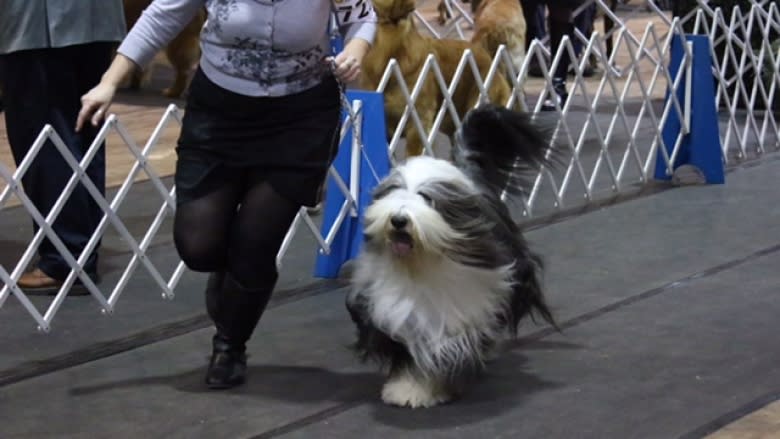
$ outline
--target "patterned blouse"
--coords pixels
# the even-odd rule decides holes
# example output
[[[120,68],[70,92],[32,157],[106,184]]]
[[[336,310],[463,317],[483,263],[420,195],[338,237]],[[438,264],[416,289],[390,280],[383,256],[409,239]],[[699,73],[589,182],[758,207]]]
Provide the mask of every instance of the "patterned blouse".
[[[201,8],[206,7],[207,18],[200,35],[201,55],[200,66],[206,76],[219,86],[236,93],[251,96],[279,96],[299,92],[318,84],[328,69],[322,59],[331,54],[332,11],[336,12],[336,28],[346,41],[352,38],[360,38],[372,43],[376,30],[376,18],[370,0],[155,0],[145,11],[119,47],[118,52],[128,57],[141,67],[147,65],[157,52],[176,36]]]

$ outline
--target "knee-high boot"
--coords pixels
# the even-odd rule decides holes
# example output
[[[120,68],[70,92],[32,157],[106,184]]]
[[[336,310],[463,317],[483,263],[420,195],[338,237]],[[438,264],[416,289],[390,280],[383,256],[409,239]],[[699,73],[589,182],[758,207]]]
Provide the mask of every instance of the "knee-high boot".
[[[251,336],[271,296],[271,289],[266,288],[258,289],[247,288],[238,283],[230,274],[214,273],[209,279],[206,291],[207,310],[216,327],[216,333],[213,337],[213,350],[205,380],[209,388],[220,389],[229,388],[242,384],[246,377],[246,343]]]

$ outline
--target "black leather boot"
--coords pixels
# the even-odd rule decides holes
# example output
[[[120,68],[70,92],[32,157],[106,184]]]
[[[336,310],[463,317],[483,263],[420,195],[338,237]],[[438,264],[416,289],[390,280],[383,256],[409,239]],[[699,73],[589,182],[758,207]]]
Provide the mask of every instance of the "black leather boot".
[[[211,276],[206,292],[208,312],[215,324],[217,331],[213,338],[213,350],[205,380],[207,386],[213,389],[222,389],[231,388],[244,383],[246,378],[246,342],[251,336],[271,296],[271,289],[252,289],[243,287],[228,274]]]
[[[228,389],[243,384],[246,378],[246,366],[247,368],[246,356],[244,347],[236,347],[226,338],[217,332],[212,339],[213,349],[205,380],[207,386],[212,389]]]

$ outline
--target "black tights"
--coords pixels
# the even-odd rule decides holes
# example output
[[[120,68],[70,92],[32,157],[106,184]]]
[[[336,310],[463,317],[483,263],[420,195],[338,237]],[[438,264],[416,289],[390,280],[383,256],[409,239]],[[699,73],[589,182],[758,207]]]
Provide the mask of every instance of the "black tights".
[[[219,188],[202,197],[183,203],[177,207],[174,223],[174,241],[180,256],[187,266],[195,271],[208,272],[228,272],[243,288],[272,290],[278,277],[276,256],[283,240],[300,206],[294,202],[281,196],[266,182],[258,171],[248,168],[235,170],[244,175],[236,176]]]

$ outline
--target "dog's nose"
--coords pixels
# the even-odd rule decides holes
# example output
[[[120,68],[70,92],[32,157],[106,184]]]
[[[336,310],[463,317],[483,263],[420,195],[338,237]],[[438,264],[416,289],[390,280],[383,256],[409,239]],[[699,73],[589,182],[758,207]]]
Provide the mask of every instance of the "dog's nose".
[[[392,226],[396,229],[403,229],[408,223],[408,218],[404,215],[393,215],[390,220]]]

